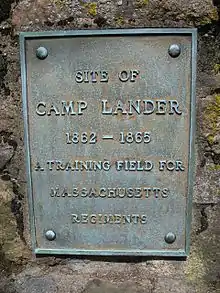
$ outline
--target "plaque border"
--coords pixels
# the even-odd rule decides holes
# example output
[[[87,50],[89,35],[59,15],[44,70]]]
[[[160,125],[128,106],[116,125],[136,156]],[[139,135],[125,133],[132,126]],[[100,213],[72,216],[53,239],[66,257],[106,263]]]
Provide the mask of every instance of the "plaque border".
[[[197,46],[197,28],[137,28],[135,29],[116,29],[94,30],[78,30],[31,32],[20,32],[19,36],[20,46],[20,59],[21,67],[22,89],[23,118],[24,122],[24,136],[25,154],[26,168],[27,188],[29,212],[29,221],[30,225],[32,247],[35,254],[62,255],[71,255],[124,256],[150,256],[173,257],[185,257],[189,255],[190,245],[190,237],[192,213],[192,204],[193,184],[195,176],[195,141],[196,119],[196,80]],[[148,35],[186,35],[191,36],[192,40],[191,53],[191,86],[190,95],[191,99],[190,108],[189,146],[188,161],[188,174],[187,183],[188,185],[186,210],[185,241],[185,250],[171,250],[167,249],[161,250],[140,250],[136,249],[118,250],[110,249],[106,250],[72,249],[46,249],[37,247],[34,211],[32,185],[29,134],[27,98],[27,79],[26,60],[25,43],[27,39],[64,37],[109,36],[133,36],[137,35],[141,36]]]

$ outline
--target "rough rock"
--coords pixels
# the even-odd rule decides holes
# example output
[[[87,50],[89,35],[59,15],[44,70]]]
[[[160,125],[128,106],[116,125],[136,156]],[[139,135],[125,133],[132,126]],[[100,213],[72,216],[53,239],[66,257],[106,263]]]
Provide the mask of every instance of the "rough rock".
[[[37,31],[43,24],[50,27],[59,25],[65,22],[66,28],[86,25],[90,26],[87,21],[88,17],[95,19],[100,16],[104,17],[107,26],[122,27],[133,25],[150,26],[172,26],[176,27],[198,25],[205,25],[218,20],[218,15],[217,10],[211,0],[203,0],[205,1],[193,0],[187,1],[183,0],[179,1],[171,0],[162,1],[158,0],[144,1],[122,1],[122,5],[118,5],[117,1],[94,1],[96,2],[86,1],[52,0],[48,1],[44,0],[39,0],[35,1],[29,0],[19,1],[19,3],[13,11],[12,22],[17,30],[27,30],[31,28]],[[91,25],[95,26],[94,21]]]
[[[11,146],[7,144],[2,143],[1,145],[0,143],[0,169],[3,169],[4,167],[9,161],[12,157],[14,153],[14,151],[13,146]]]
[[[0,257],[1,255],[0,269],[4,271],[10,270],[15,263],[16,266],[20,265],[25,262],[28,255],[28,251],[20,237],[17,229],[17,225],[16,218],[12,211],[12,204],[14,197],[13,191],[13,187],[12,183],[0,180]]]
[[[0,0],[0,108],[0,178],[0,247],[0,293],[40,293],[45,292],[70,293],[122,293],[126,292],[161,293],[213,293],[220,292],[220,248],[219,244],[220,188],[219,178],[220,172],[219,100],[220,88],[220,24],[219,20],[220,4],[219,0],[135,0],[131,1],[105,0],[90,1],[82,0]],[[23,135],[20,68],[18,36],[19,31],[33,31],[63,29],[120,28],[129,28],[132,27],[198,27],[197,109],[196,160],[196,177],[194,187],[194,198],[190,256],[185,260],[178,261],[171,259],[158,260],[143,258],[139,259],[93,258],[86,259],[50,257],[35,258],[30,251],[30,236],[28,220]]]
[[[0,22],[8,18],[11,10],[11,4],[15,1],[11,0],[1,0],[0,5]]]

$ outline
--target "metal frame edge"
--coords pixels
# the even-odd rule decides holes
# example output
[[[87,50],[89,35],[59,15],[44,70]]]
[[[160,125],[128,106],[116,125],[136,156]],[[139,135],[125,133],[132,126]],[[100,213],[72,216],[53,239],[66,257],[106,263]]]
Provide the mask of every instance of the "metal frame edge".
[[[31,236],[32,250],[35,251],[36,244],[35,223],[34,211],[33,198],[32,182],[31,169],[30,155],[29,132],[28,114],[27,93],[27,81],[26,66],[25,43],[25,37],[24,33],[19,35],[20,52],[21,68],[22,90],[22,107],[24,123],[24,136],[25,158],[26,169],[27,187],[27,195],[28,199],[29,215],[29,226],[31,234]]]
[[[65,249],[61,250],[57,249],[48,249],[36,248],[35,251],[36,254],[46,254],[67,255],[85,255],[108,256],[153,256],[174,257],[186,257],[186,253],[185,250],[176,250],[178,251],[172,250],[163,251],[161,250],[145,250],[141,251],[135,250],[126,250],[128,251],[122,250],[93,250],[95,249],[90,250],[84,249],[86,250],[80,249]]]
[[[33,252],[37,254],[76,255],[92,255],[109,256],[113,255],[124,256],[150,256],[185,257],[189,255],[190,238],[192,211],[192,203],[193,185],[195,169],[195,125],[196,121],[195,116],[196,96],[195,92],[196,84],[196,72],[197,38],[197,28],[137,28],[135,29],[117,29],[95,30],[73,30],[61,31],[27,32],[20,32],[19,36],[20,42],[20,55],[21,65],[22,87],[23,116],[24,118],[24,139],[26,156],[26,168],[29,214],[29,218]],[[36,248],[36,230],[34,214],[32,183],[30,157],[29,131],[28,122],[27,87],[27,83],[25,47],[25,40],[31,38],[70,37],[121,35],[147,35],[145,34],[165,35],[169,34],[184,35],[191,35],[192,39],[191,62],[191,93],[190,125],[189,162],[193,163],[188,165],[188,190],[186,208],[186,222],[185,231],[186,235],[185,242],[185,250],[126,250],[100,250],[60,249],[52,249]]]
[[[191,60],[191,87],[190,120],[190,131],[189,156],[188,177],[188,192],[187,197],[186,220],[186,255],[189,255],[190,249],[191,222],[192,220],[192,210],[193,190],[195,174],[195,144],[196,122],[196,79],[197,57],[197,29],[192,30],[192,48],[191,55],[192,53]]]
[[[130,35],[155,34],[159,35],[159,34],[163,35],[170,34],[192,34],[194,33],[198,30],[194,28],[145,28],[123,29],[118,29],[114,28],[116,29],[112,29],[90,30],[73,30],[51,31],[29,32],[22,32],[19,34],[25,38],[34,38],[55,37],[68,37],[74,36],[78,37],[83,36],[93,36],[114,35]]]

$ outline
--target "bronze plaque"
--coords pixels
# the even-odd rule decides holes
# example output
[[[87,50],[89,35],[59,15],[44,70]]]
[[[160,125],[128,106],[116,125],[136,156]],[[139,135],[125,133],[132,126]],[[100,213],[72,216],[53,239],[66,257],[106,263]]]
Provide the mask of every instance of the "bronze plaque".
[[[121,30],[21,33],[20,38],[23,93],[23,109],[25,125],[25,137],[27,160],[28,190],[33,247],[35,253],[48,254],[141,255],[185,256],[188,252],[191,211],[191,199],[194,161],[193,156],[195,110],[194,90],[195,86],[196,40],[196,29],[136,29],[134,30]]]

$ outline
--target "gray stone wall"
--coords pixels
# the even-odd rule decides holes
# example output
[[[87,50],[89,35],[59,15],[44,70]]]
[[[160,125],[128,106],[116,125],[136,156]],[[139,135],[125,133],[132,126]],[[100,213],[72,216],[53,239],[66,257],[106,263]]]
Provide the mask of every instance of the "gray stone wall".
[[[220,0],[100,0],[94,1],[78,0],[0,0],[0,7],[0,169],[0,293],[33,293],[60,292],[109,293],[143,293],[187,293],[209,293],[220,292],[220,190],[219,186],[220,164],[220,26],[219,18],[220,12]],[[122,28],[145,27],[197,27],[199,35],[198,46],[197,110],[197,131],[196,142],[197,154],[196,167],[196,178],[194,186],[193,217],[191,240],[191,252],[186,261],[146,259],[137,259],[69,258],[47,257],[37,258],[31,253],[28,220],[25,170],[24,165],[23,132],[23,123],[21,109],[21,85],[18,36],[20,31],[30,31],[84,28],[88,29],[115,28]]]

